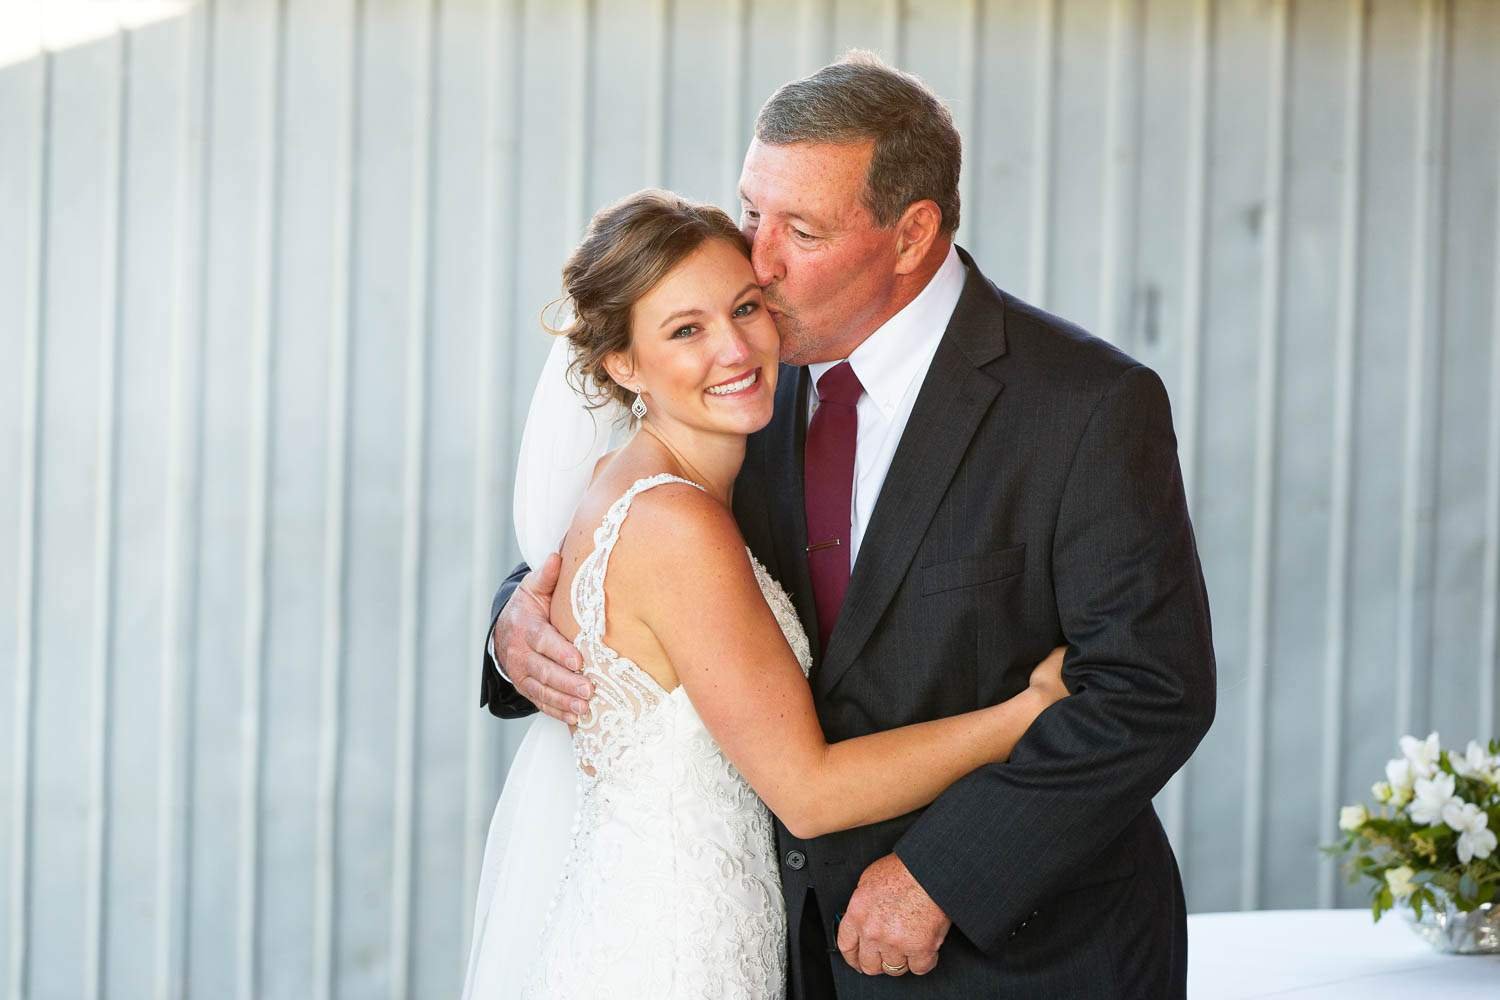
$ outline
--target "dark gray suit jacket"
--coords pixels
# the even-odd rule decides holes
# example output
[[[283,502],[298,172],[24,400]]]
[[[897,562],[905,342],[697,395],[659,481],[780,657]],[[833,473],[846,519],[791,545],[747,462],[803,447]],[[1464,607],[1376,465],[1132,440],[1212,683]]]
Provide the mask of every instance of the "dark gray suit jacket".
[[[840,996],[1171,998],[1185,994],[1186,930],[1181,879],[1150,800],[1190,755],[1214,718],[1215,680],[1208,604],[1184,497],[1167,397],[1158,376],[1113,347],[998,290],[960,250],[969,273],[962,297],[930,367],[871,518],[829,648],[816,651],[811,685],[826,738],[835,741],[996,704],[1025,688],[1031,668],[1055,645],[1070,645],[1064,673],[1072,696],[1043,713],[1005,764],[982,768],[953,785],[929,808],[889,821],[804,842],[777,825],[790,928],[797,929],[809,891],[818,899],[828,942],[864,867],[893,850],[954,922],[935,971],[924,977],[862,977],[832,955]],[[752,438],[735,491],[735,513],[751,549],[792,596],[814,645],[818,633],[806,560],[802,462],[808,380],[804,369],[782,367],[773,422]],[[531,707],[486,666],[481,698],[500,717],[524,715]],[[496,594],[496,615],[519,579],[519,570]],[[793,966],[808,959],[793,946]]]

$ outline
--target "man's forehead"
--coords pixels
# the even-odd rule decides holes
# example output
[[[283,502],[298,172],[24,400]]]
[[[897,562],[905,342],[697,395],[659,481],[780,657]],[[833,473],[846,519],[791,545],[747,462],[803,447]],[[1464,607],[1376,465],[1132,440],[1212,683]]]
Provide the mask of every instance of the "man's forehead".
[[[753,141],[746,155],[740,181],[740,193],[763,211],[814,211],[824,214],[841,214],[860,202],[873,145],[869,141],[857,143],[802,143],[775,145]]]

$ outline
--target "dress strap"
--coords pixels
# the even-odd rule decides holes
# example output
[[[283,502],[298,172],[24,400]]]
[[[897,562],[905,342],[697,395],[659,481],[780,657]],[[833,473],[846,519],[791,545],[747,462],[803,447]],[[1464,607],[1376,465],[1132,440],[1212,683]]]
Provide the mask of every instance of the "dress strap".
[[[594,534],[594,548],[584,560],[574,578],[571,595],[572,605],[580,627],[580,636],[600,642],[605,631],[605,612],[604,583],[609,559],[634,498],[642,492],[667,483],[680,483],[707,492],[701,484],[667,473],[661,473],[635,481],[624,494],[611,505]]]

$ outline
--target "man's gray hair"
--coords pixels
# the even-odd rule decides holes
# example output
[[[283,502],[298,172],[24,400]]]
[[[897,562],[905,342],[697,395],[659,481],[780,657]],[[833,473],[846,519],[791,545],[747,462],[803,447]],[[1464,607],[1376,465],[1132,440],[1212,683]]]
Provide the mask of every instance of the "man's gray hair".
[[[863,199],[880,227],[893,225],[910,204],[928,198],[936,203],[942,214],[941,231],[951,235],[958,226],[960,214],[959,182],[961,162],[961,140],[948,109],[919,78],[889,66],[869,51],[852,50],[837,62],[779,88],[761,108],[755,124],[755,138],[764,144],[783,145],[802,142],[851,143],[873,140],[874,146]]]

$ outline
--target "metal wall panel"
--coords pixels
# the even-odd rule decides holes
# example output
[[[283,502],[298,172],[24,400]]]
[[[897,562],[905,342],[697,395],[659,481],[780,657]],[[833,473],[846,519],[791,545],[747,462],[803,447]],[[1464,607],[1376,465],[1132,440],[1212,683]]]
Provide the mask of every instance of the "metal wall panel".
[[[1316,846],[1333,837],[1337,804],[1363,798],[1399,734],[1439,729],[1451,744],[1497,733],[1500,609],[1500,8],[1483,0],[768,0],[404,0],[218,0],[175,19],[0,69],[0,677],[0,942],[5,996],[450,996],[461,978],[483,834],[519,729],[477,709],[476,656],[494,585],[516,556],[509,528],[513,451],[547,339],[536,324],[564,258],[594,208],[644,185],[665,185],[730,207],[754,111],[775,86],[856,46],[873,47],[927,78],[949,101],[966,139],[962,241],[997,282],[1100,333],[1160,371],[1172,394],[1185,477],[1214,609],[1221,692],[1215,728],[1157,803],[1182,861],[1191,910],[1360,904]]]

